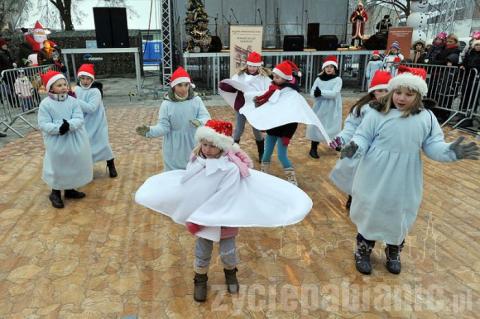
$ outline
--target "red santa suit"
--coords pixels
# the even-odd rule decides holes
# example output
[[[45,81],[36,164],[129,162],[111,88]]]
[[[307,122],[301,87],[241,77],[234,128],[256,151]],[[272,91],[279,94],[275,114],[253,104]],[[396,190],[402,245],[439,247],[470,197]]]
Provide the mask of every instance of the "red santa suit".
[[[356,9],[352,14],[350,17],[350,20],[352,24],[352,39],[358,38],[361,40],[364,34],[364,28],[365,24],[368,20],[368,15],[365,9],[364,8],[362,3],[359,3]]]

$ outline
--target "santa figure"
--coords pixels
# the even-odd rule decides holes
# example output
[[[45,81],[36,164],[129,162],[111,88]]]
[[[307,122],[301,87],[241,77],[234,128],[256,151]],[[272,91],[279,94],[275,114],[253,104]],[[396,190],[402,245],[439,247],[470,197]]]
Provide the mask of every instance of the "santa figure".
[[[48,47],[51,48],[55,47],[57,45],[52,41],[47,39],[47,36],[50,32],[47,30],[45,30],[38,20],[35,24],[34,29],[29,33],[27,29],[22,29],[24,32],[24,38],[27,43],[29,43],[32,48],[33,52],[37,53],[41,51],[42,48],[44,48],[45,44],[48,43]]]
[[[355,39],[359,39],[359,45],[361,45],[364,34],[364,28],[365,24],[368,20],[368,15],[366,11],[362,2],[359,2],[356,9],[352,14],[350,17],[350,20],[352,24],[352,38],[351,42],[352,46],[354,45],[355,41]]]

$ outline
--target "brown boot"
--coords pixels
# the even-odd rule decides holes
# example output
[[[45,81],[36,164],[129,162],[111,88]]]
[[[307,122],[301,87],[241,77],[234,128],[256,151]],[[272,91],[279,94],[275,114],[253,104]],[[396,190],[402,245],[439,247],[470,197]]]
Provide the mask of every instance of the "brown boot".
[[[269,174],[270,166],[270,162],[261,162],[260,169],[260,171],[265,173],[268,174]]]
[[[208,278],[207,274],[201,274],[195,273],[194,282],[194,300],[198,302],[205,302],[207,298],[207,284]]]
[[[298,182],[297,181],[295,172],[293,168],[286,168],[285,170],[284,168],[285,175],[286,173],[287,181],[289,182],[296,186],[298,186]]]

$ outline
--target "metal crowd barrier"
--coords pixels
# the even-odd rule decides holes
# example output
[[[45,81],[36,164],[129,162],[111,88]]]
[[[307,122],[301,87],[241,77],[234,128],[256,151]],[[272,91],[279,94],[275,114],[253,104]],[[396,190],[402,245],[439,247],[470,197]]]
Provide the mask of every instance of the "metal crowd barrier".
[[[308,92],[313,84],[318,74],[321,70],[322,61],[325,56],[332,55],[336,55],[339,63],[339,72],[344,82],[344,87],[351,87],[363,90],[366,88],[365,71],[368,60],[373,51],[306,51],[286,52],[282,51],[278,52],[266,51],[262,52],[265,66],[271,68],[283,60],[288,59],[296,63],[302,71],[303,75],[301,79],[300,86],[304,91]],[[216,95],[219,81],[230,77],[230,52],[208,53],[183,53],[184,61],[184,66],[198,87],[210,91]]]
[[[9,129],[19,136],[24,137],[20,132],[13,127],[14,123],[19,119],[32,128],[36,130],[36,126],[26,119],[25,115],[36,112],[45,93],[42,93],[42,84],[40,74],[50,70],[60,71],[58,67],[53,65],[47,65],[32,67],[10,69],[2,71],[0,75],[0,125],[4,127],[3,133]]]
[[[407,64],[408,66],[425,68],[427,72],[427,82],[429,91],[427,97],[434,99],[439,104],[436,108],[450,113],[447,119],[441,124],[444,126],[459,116],[462,118],[452,127],[456,128],[466,121],[471,119],[475,116],[480,117],[478,105],[480,89],[480,73],[475,69],[466,70],[455,66],[432,65],[424,64]]]

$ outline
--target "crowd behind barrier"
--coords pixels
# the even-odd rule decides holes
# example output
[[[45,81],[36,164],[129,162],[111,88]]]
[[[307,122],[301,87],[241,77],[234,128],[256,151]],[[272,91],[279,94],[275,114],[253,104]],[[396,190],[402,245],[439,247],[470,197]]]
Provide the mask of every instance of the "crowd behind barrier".
[[[41,101],[46,95],[42,86],[40,75],[48,70],[53,70],[60,71],[57,65],[46,65],[31,67],[8,69],[1,72],[0,77],[0,129],[4,132],[10,130],[22,138],[23,136],[19,131],[15,129],[14,125],[17,120],[21,120],[27,125],[34,129],[37,127],[25,118],[25,114],[33,113],[37,110]]]

